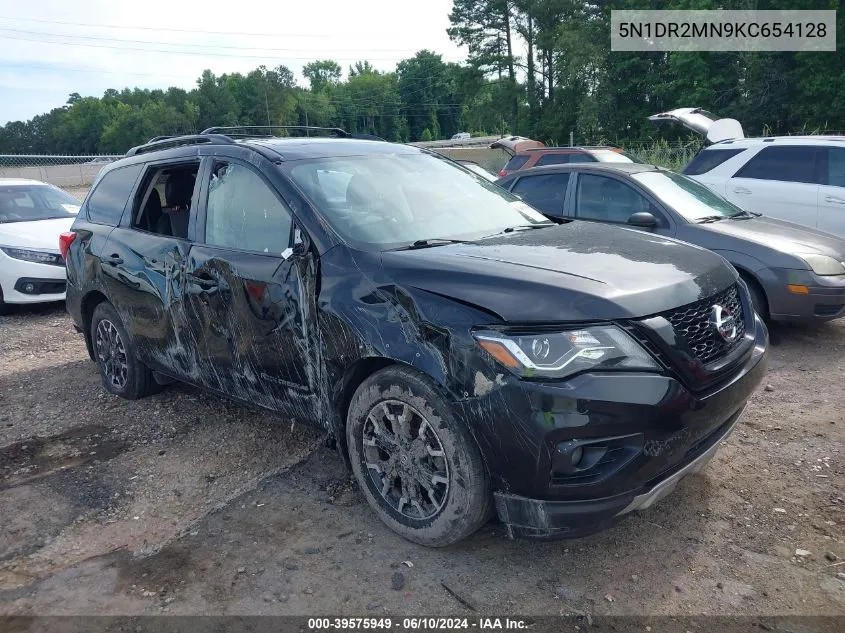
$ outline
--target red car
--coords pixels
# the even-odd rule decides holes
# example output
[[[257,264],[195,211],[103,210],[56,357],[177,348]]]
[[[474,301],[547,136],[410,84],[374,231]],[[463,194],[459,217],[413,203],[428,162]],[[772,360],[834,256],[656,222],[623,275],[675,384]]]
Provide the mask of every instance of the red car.
[[[619,148],[607,146],[591,146],[589,147],[536,147],[521,149],[514,153],[508,162],[498,175],[503,177],[520,170],[541,166],[589,162],[616,162],[637,163],[636,159]]]

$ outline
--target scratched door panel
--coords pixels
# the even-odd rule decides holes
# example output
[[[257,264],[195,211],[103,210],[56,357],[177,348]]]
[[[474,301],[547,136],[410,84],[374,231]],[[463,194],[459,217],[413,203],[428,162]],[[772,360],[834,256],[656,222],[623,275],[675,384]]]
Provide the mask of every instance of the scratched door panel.
[[[108,289],[108,296],[121,316],[125,327],[135,343],[141,362],[184,378],[195,352],[179,338],[178,323],[183,312],[183,283],[182,272],[190,244],[187,240],[154,234],[129,228],[117,227],[111,233],[101,255],[103,277]]]
[[[318,362],[315,338],[308,333],[315,330],[310,307],[314,304],[311,267],[301,258],[269,256],[205,245],[195,245],[191,250],[185,285],[190,322],[194,324],[202,384],[245,401],[301,417],[313,417],[313,398]]]

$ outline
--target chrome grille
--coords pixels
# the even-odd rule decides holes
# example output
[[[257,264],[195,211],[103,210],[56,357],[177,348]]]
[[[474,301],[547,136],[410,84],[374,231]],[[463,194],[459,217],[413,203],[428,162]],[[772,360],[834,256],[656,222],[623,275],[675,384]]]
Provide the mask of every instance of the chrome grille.
[[[717,360],[728,353],[742,341],[745,331],[744,314],[737,286],[734,285],[719,294],[662,314],[673,325],[676,335],[685,341],[695,358],[706,364]],[[736,319],[737,337],[732,343],[726,342],[718,333],[710,318],[712,307],[717,304],[730,311]]]

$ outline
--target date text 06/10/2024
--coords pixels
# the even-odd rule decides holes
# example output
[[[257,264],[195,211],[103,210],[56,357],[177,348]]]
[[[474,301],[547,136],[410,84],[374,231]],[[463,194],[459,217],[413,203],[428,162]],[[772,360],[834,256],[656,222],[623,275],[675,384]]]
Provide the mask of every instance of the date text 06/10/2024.
[[[401,619],[383,618],[351,618],[309,618],[307,627],[311,630],[387,630],[395,628],[406,630],[438,631],[453,630],[519,630],[527,628],[528,624],[524,620],[518,619],[493,617],[487,618],[464,618],[406,617]]]

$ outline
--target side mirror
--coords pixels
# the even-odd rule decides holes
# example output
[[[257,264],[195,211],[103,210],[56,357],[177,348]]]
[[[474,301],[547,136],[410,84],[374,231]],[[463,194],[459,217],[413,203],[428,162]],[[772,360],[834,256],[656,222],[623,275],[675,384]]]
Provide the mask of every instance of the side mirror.
[[[657,220],[653,214],[649,212],[638,212],[631,215],[628,220],[628,224],[635,227],[644,228],[652,228],[656,227],[658,223]]]

